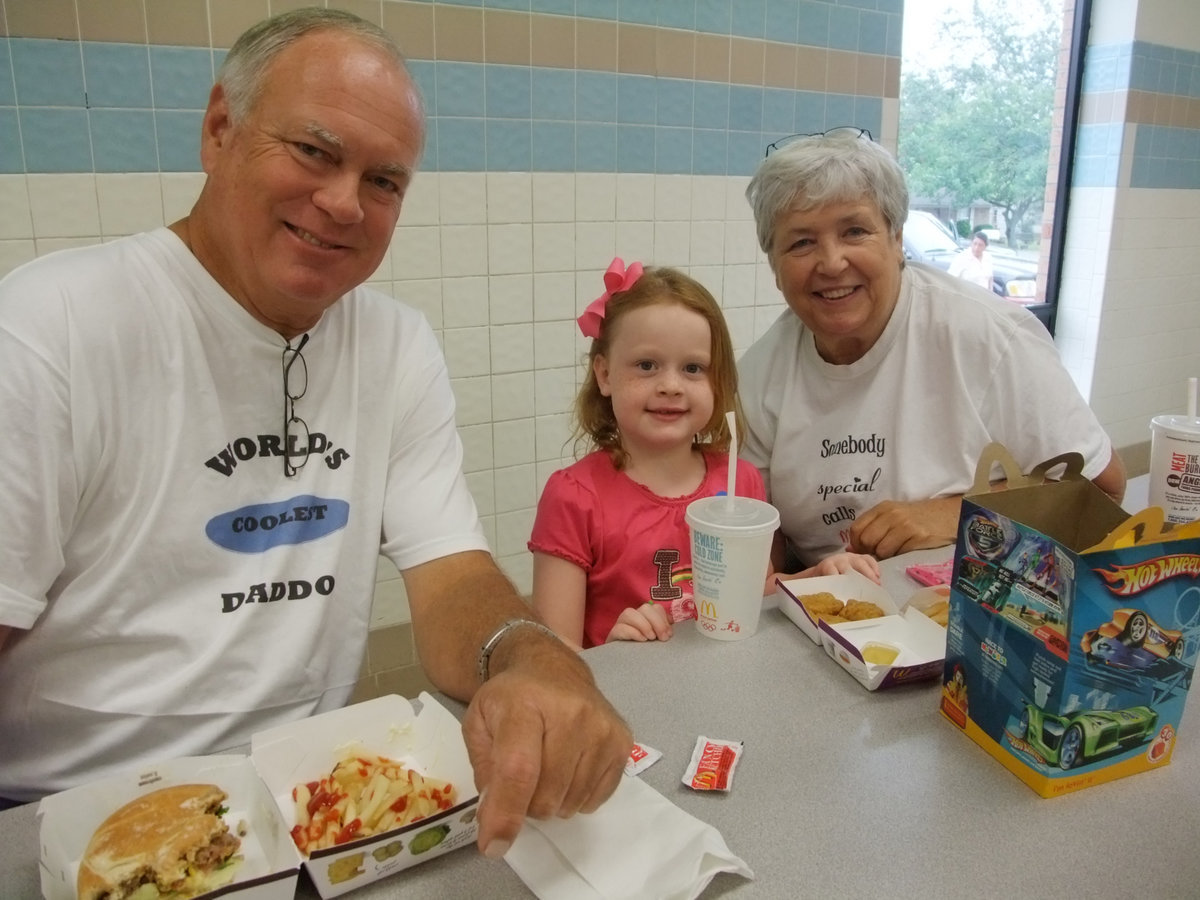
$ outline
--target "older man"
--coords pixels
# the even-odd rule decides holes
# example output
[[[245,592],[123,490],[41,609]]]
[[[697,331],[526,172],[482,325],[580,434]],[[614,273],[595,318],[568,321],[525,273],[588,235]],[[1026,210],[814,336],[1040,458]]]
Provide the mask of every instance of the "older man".
[[[206,183],[190,215],[164,229],[35,261],[0,283],[0,417],[8,432],[0,451],[0,744],[0,796],[25,801],[147,760],[238,747],[258,729],[339,706],[349,698],[364,653],[377,555],[389,555],[404,575],[420,655],[435,685],[470,702],[463,730],[481,789],[480,846],[491,857],[505,852],[526,816],[568,815],[596,808],[616,787],[632,738],[626,726],[596,688],[585,665],[538,624],[490,556],[464,480],[447,372],[434,336],[418,312],[361,286],[385,254],[424,143],[420,97],[394,43],[379,29],[343,12],[304,10],[261,22],[236,41],[211,92],[200,139]]]

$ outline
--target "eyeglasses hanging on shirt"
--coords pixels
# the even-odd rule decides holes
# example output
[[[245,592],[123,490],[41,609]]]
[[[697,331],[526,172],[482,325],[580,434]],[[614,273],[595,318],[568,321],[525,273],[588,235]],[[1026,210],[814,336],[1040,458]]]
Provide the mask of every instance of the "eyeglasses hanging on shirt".
[[[301,352],[310,337],[305,332],[293,348],[289,342],[282,352],[282,363],[284,388],[283,465],[285,477],[292,477],[306,464],[309,453],[309,430],[306,422],[295,413],[295,403],[305,395],[307,389],[308,375],[306,362]]]

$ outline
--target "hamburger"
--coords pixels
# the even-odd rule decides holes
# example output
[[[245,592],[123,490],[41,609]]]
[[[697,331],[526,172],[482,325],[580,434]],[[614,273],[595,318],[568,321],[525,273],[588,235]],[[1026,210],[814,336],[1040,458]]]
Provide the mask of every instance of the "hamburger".
[[[115,811],[95,830],[82,857],[77,882],[79,900],[152,900],[159,897],[183,900],[202,894],[232,880],[234,866],[229,864],[242,843],[221,818],[226,793],[213,784],[185,784],[148,792]]]

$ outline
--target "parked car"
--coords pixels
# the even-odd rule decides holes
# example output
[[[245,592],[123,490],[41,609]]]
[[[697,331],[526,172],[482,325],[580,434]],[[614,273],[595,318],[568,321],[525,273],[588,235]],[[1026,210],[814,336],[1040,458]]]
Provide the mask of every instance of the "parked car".
[[[930,213],[918,210],[910,210],[903,229],[903,248],[907,259],[926,263],[947,270],[953,260],[967,244],[959,240],[947,226]],[[993,291],[1003,298],[1025,305],[1037,303],[1037,263],[1003,250],[989,248],[993,264]]]

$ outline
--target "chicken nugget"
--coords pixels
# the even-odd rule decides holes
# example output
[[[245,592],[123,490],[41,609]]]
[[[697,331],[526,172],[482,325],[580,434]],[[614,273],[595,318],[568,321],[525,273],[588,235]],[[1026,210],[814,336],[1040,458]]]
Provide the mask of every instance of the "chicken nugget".
[[[841,613],[844,604],[829,592],[819,592],[814,594],[802,595],[797,597],[811,615],[818,616],[825,614],[831,615]]]
[[[850,600],[845,605],[841,612],[844,617],[851,621],[857,621],[881,617],[884,615],[883,610],[877,605],[868,601]]]
[[[844,623],[850,621],[841,615],[835,614],[822,613],[817,615],[818,620],[831,624]]]
[[[938,600],[923,611],[925,615],[935,622],[945,627],[948,623],[949,602],[945,600]]]

